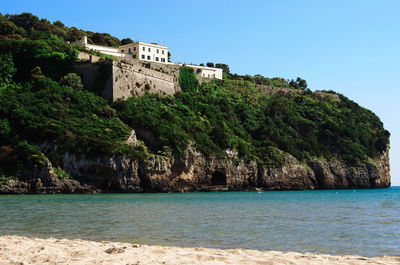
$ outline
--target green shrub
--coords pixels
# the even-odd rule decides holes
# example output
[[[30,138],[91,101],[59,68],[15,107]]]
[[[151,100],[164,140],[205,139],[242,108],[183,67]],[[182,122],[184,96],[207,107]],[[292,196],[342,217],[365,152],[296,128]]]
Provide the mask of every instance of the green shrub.
[[[246,81],[226,80],[222,83],[216,81],[203,84],[199,90],[188,91],[173,97],[148,94],[138,98],[134,98],[113,103],[118,115],[126,124],[148,130],[156,136],[157,142],[154,152],[169,149],[176,156],[183,155],[189,143],[193,142],[200,151],[224,158],[226,149],[236,150],[243,159],[256,160],[267,165],[279,165],[283,156],[274,150],[281,150],[291,154],[303,162],[311,157],[340,158],[352,164],[366,161],[367,157],[375,157],[386,148],[389,134],[375,115],[342,96],[339,102],[329,98],[319,99],[313,95],[269,96],[260,93]]]
[[[65,85],[70,87],[76,90],[82,90],[83,88],[83,84],[82,84],[80,76],[74,73],[70,73],[61,78],[60,83],[61,85]]]
[[[11,83],[14,75],[16,73],[16,69],[13,62],[11,53],[9,51],[8,53],[2,54],[0,54],[0,86],[4,86],[7,84]]]
[[[197,80],[195,72],[194,74],[194,69],[186,66],[183,66],[180,70],[179,74],[179,78],[178,78],[180,86],[181,86],[182,90],[187,92],[192,91],[198,90],[199,86],[198,80]]]

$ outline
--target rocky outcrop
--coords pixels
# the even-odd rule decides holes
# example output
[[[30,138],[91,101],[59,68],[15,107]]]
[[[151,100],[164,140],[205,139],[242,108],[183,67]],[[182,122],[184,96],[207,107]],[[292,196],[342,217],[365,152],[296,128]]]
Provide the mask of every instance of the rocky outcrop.
[[[20,172],[17,173],[17,178],[12,178],[2,185],[0,185],[0,194],[15,194],[38,193],[83,193],[96,191],[94,187],[83,185],[77,180],[66,178],[61,178],[56,173],[49,160],[45,159],[41,167],[33,168],[26,168]]]
[[[137,139],[135,130],[131,130],[130,136],[128,138],[125,143],[129,145],[136,146],[137,142]]]
[[[350,167],[337,160],[326,161],[324,160],[318,160],[310,161],[308,164],[314,172],[317,183],[317,187],[321,189],[334,189],[369,188],[385,188],[390,186],[390,169],[388,152],[389,154],[389,145],[387,148],[376,161],[372,161],[356,167]]]
[[[326,161],[321,159],[310,161],[306,164],[300,162],[291,155],[286,154],[283,163],[280,167],[267,167],[253,162],[245,163],[232,156],[224,160],[208,157],[192,148],[189,148],[185,156],[179,159],[168,157],[154,156],[145,160],[132,160],[122,156],[103,156],[89,157],[81,155],[66,153],[62,156],[63,164],[63,170],[71,175],[71,179],[61,179],[55,174],[49,161],[41,168],[33,170],[33,172],[25,172],[19,181],[11,180],[0,188],[0,193],[44,193],[99,192],[143,192],[210,191],[263,190],[299,190],[322,189],[375,188],[390,187],[390,172],[387,149],[378,160],[354,167],[350,167],[337,160]]]
[[[67,153],[62,156],[65,171],[87,185],[93,186],[107,192],[113,191],[124,192],[138,192],[142,191],[138,174],[139,161],[127,159],[123,156],[116,156],[110,157],[104,156],[100,156],[89,158],[84,155],[79,155]]]

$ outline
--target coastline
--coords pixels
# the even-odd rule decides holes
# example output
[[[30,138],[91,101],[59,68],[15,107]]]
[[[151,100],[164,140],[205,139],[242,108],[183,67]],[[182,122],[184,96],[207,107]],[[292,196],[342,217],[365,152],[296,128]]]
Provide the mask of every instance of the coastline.
[[[194,248],[188,248],[142,245],[127,243],[111,242],[105,241],[99,242],[76,239],[72,240],[50,238],[46,239],[22,237],[23,236],[0,236],[0,264],[354,264],[400,264],[400,257],[391,257],[387,256],[370,258],[358,256],[335,256],[323,254],[271,251],[263,251],[244,249],[227,249],[227,250],[198,247]]]

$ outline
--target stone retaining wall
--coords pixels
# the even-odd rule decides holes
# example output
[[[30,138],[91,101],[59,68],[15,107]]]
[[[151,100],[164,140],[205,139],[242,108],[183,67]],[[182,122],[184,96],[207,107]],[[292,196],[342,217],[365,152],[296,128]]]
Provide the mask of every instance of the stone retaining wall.
[[[137,65],[130,64],[119,62],[113,62],[113,100],[122,99],[126,99],[132,96],[141,96],[147,92],[168,95],[174,95],[175,93],[174,79],[172,76]]]
[[[165,64],[156,64],[161,66],[160,67],[146,63],[139,62],[138,60],[110,61],[112,60],[101,61],[95,56],[81,52],[78,57],[81,61],[75,64],[75,72],[81,76],[85,89],[99,93],[108,101],[114,101],[118,99],[126,99],[132,96],[139,96],[143,95],[147,92],[168,95],[173,95],[180,90],[177,77],[179,73],[179,68],[174,69]],[[103,71],[104,64],[110,67],[110,71]],[[111,76],[106,78],[106,74]],[[170,73],[175,72],[174,75]],[[99,82],[101,87],[99,88]],[[165,69],[160,69],[162,67]]]

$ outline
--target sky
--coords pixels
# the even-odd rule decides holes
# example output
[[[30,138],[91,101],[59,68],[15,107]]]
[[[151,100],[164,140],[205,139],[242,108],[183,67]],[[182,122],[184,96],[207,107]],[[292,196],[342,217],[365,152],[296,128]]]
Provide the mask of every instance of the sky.
[[[371,110],[377,114],[391,134],[390,162],[391,166],[392,185],[400,187],[400,73],[400,1],[396,0],[248,0],[174,0],[130,1],[114,0],[81,1],[35,0],[0,0],[0,14],[18,14],[24,12],[29,12],[52,21],[60,20],[67,26],[98,32],[106,32],[121,39],[126,37],[145,42],[156,42],[169,46],[172,62],[192,63],[196,64],[210,62],[228,64],[232,73],[256,75],[261,74],[268,77],[279,77],[294,79],[299,76],[306,80],[311,90],[333,90],[343,94],[362,106]]]

